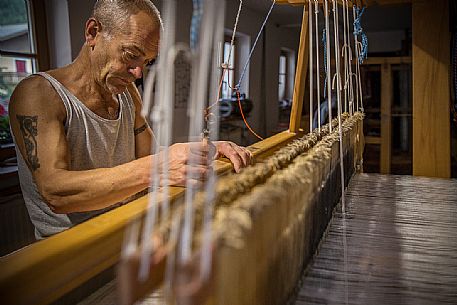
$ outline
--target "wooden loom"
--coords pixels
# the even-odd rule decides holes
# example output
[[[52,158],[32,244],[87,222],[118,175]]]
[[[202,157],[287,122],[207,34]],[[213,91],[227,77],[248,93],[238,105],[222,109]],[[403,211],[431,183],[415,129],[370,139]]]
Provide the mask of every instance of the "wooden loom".
[[[45,240],[36,243],[0,259],[0,292],[2,303],[9,304],[49,304],[78,287],[91,278],[119,262],[122,241],[127,224],[133,221],[143,219],[148,200],[144,197]],[[269,271],[265,268],[267,260],[257,260],[256,253],[264,253],[272,249],[255,248],[250,241],[259,236],[252,232],[268,232],[263,230],[273,223],[275,235],[262,234],[263,240],[259,245],[278,244],[278,248],[269,257],[278,264],[278,259],[292,247],[298,247],[298,243],[291,243],[286,232],[298,230],[306,240],[308,246],[300,249],[301,253],[298,257],[302,259],[310,256],[330,216],[334,202],[327,201],[329,206],[319,206],[317,197],[306,198],[305,194],[310,194],[320,187],[323,181],[322,177],[327,177],[339,160],[335,143],[335,138],[329,135],[322,148],[328,153],[322,163],[306,154],[300,157],[304,163],[296,165],[308,171],[318,172],[313,170],[314,164],[319,163],[319,179],[306,180],[307,176],[289,181],[287,175],[270,180],[278,183],[279,179],[286,179],[280,183],[290,182],[291,191],[277,199],[279,204],[284,199],[288,207],[280,206],[266,208],[263,212],[252,210],[256,220],[250,223],[251,229],[241,224],[242,234],[234,237],[219,228],[220,235],[226,243],[218,243],[216,269],[224,271],[216,276],[220,283],[234,283],[247,276],[240,267],[253,264],[259,267],[249,280],[250,285],[254,285],[245,294],[236,289],[237,285],[218,287],[216,297],[227,297],[227,304],[252,304],[253,300],[261,304],[275,304],[286,299],[293,285],[273,285],[261,279],[268,278],[268,272],[286,272],[292,271],[278,265]],[[300,44],[294,93],[294,106],[291,117],[290,131],[281,133],[251,146],[256,161],[264,160],[293,140],[303,136],[299,129],[304,91],[304,84],[307,70],[306,41],[307,26],[303,25]],[[348,158],[347,173],[360,161],[363,142],[361,119],[360,115],[347,122],[344,142]],[[303,152],[315,146],[309,143],[325,137],[325,129],[323,135],[316,135],[303,138]],[[221,175],[231,171],[231,165],[225,161],[216,161],[216,172]],[[182,197],[184,188],[171,188],[171,202],[178,202]],[[235,204],[235,212],[250,211],[245,199],[241,198]],[[218,263],[226,262],[235,267],[240,261],[244,262],[237,268],[228,270],[217,266]],[[231,220],[233,216],[230,211],[221,214],[221,223]],[[151,284],[155,286],[162,280],[163,274],[157,272]],[[277,295],[264,294],[266,287],[276,289]],[[302,4],[308,1],[278,1],[278,3]],[[251,191],[261,197],[263,191],[260,187]],[[291,265],[300,267],[305,263],[297,259]],[[295,183],[300,180],[307,187],[301,190]],[[290,217],[299,216],[297,222],[289,223]],[[304,10],[303,24],[307,24],[307,11]],[[240,249],[236,247],[240,240],[246,247]],[[144,291],[140,291],[131,298],[137,299]],[[282,173],[294,170],[287,166]],[[398,3],[398,0],[376,2]],[[278,216],[282,221],[270,221]],[[298,277],[298,272],[293,276]],[[233,303],[229,300],[237,300]]]

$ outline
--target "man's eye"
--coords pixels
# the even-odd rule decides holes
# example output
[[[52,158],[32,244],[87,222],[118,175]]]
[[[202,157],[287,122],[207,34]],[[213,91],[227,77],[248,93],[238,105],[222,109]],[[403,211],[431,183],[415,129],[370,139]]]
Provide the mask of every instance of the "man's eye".
[[[151,66],[155,63],[156,59],[152,59],[146,62],[146,66]]]
[[[138,59],[138,56],[135,55],[129,52],[125,51],[124,50],[123,55],[124,60],[129,61]]]

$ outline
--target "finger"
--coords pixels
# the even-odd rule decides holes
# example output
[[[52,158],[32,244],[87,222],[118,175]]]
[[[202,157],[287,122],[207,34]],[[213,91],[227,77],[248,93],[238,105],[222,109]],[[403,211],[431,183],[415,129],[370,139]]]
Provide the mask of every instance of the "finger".
[[[208,159],[207,155],[205,155],[195,154],[191,153],[185,163],[188,165],[204,165],[208,164]]]
[[[207,155],[209,151],[209,146],[208,141],[204,141],[200,142],[193,142],[189,143],[189,149],[191,153],[199,155]]]
[[[187,169],[187,176],[189,179],[193,179],[197,180],[202,181],[206,180],[210,172],[210,168],[206,166],[188,166]]]
[[[241,158],[237,152],[232,148],[228,148],[227,151],[224,151],[224,155],[231,161],[234,167],[235,171],[235,172],[239,173],[242,166],[243,162]]]
[[[189,179],[188,184],[189,187],[194,189],[198,188],[202,188],[203,186],[203,182],[201,180],[193,179]]]
[[[245,167],[249,165],[250,161],[250,157],[246,150],[245,149],[241,147],[236,145],[232,145],[233,148],[238,154],[241,158],[243,167]]]

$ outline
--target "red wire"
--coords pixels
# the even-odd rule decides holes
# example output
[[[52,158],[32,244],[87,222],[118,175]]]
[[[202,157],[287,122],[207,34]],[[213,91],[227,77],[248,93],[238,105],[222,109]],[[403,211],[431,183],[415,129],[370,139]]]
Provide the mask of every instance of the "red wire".
[[[246,126],[250,131],[253,135],[255,135],[258,139],[263,140],[265,140],[261,137],[256,133],[253,130],[248,123],[245,117],[243,112],[241,103],[240,98],[240,93],[238,89],[236,89],[236,92],[238,104],[240,111],[241,114],[244,122]]]
[[[229,83],[229,87],[236,90],[237,99],[239,108],[245,125],[254,136],[261,140],[265,140],[264,139],[256,133],[250,126],[245,118],[240,99],[240,93],[238,89],[238,87],[232,88]],[[217,97],[215,102],[206,108],[205,112],[205,116],[206,118],[209,114],[209,110],[213,107],[219,102],[219,98],[221,93],[221,89],[224,77],[227,69],[225,68],[224,67],[222,74],[219,85]],[[228,82],[230,83],[230,78]]]

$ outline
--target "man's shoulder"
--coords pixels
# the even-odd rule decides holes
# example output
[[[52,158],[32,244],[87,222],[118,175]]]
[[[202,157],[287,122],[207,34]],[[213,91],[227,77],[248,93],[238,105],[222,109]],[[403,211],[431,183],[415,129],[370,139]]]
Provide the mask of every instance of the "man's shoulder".
[[[63,104],[60,101],[60,97],[51,84],[45,77],[36,74],[28,77],[20,81],[13,92],[10,101],[10,107],[15,108],[45,108],[49,110],[53,109],[60,113],[64,108]]]
[[[38,75],[39,74],[34,74],[20,81],[14,90],[12,98],[21,96],[25,95],[28,96],[32,95],[36,97],[44,96],[48,96],[54,90],[52,86],[48,80],[42,76]]]

